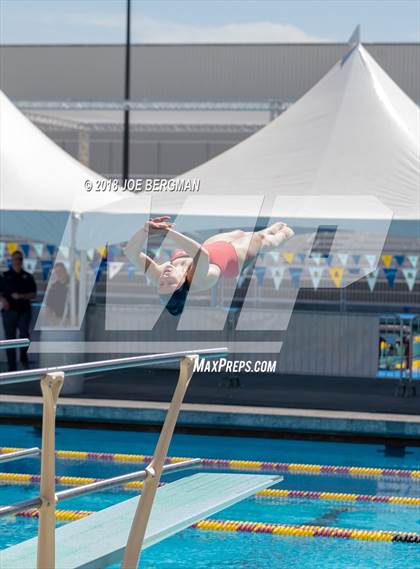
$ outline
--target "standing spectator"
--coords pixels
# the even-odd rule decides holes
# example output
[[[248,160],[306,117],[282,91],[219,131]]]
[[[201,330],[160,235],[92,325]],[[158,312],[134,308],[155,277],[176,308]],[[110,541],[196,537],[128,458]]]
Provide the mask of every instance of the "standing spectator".
[[[47,292],[45,301],[47,313],[49,317],[50,323],[57,325],[62,325],[64,322],[67,315],[68,302],[69,275],[63,262],[57,262],[53,271],[53,282]]]
[[[11,268],[3,273],[0,280],[0,299],[2,306],[2,316],[6,339],[16,339],[18,329],[20,338],[29,338],[29,328],[31,317],[31,301],[36,297],[36,284],[31,274],[22,269],[23,255],[21,251],[15,251],[11,257],[12,264]],[[17,370],[15,349],[9,349],[7,352],[8,366],[10,371]],[[21,348],[20,353],[21,362],[24,368],[28,367],[27,348]]]

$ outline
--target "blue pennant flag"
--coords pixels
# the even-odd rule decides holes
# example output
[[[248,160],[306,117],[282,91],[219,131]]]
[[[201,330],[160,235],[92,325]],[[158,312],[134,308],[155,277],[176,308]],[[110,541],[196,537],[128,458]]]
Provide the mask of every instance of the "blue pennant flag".
[[[256,267],[255,269],[255,273],[257,280],[259,286],[262,286],[264,282],[264,279],[267,267]]]
[[[398,265],[398,266],[402,266],[404,262],[405,258],[405,256],[403,255],[394,255],[394,258]]]
[[[102,271],[101,264],[98,268],[95,279],[95,282],[97,282],[101,279]]]
[[[113,261],[115,256],[115,250],[113,245],[109,245],[107,251],[107,260],[109,261]]]
[[[128,279],[131,280],[134,278],[135,273],[137,269],[137,268],[135,265],[131,264],[129,264],[127,268],[128,275]]]
[[[12,261],[9,257],[6,262],[8,269],[11,269],[12,267]]]
[[[56,249],[55,245],[47,244],[46,247],[48,252],[50,256],[53,256],[55,254],[56,250]]]
[[[360,268],[348,268],[348,273],[353,275],[357,275],[360,274]]]
[[[306,257],[305,253],[300,253],[299,252],[298,257],[302,263],[304,262]]]
[[[330,265],[331,267],[333,260],[333,255],[329,254],[326,257],[326,261],[329,267]]]
[[[289,272],[291,276],[292,282],[295,287],[295,288],[299,288],[300,284],[300,281],[303,270],[303,268],[295,267],[289,267]]]
[[[383,268],[388,284],[389,288],[393,288],[398,269],[394,268]]]
[[[109,245],[108,248],[108,256],[107,254],[108,261],[113,261],[116,257],[120,257],[123,253],[122,249],[120,246],[116,245]]]
[[[360,261],[361,255],[353,255],[353,259],[355,264],[358,265]]]
[[[45,280],[47,280],[49,276],[49,274],[52,268],[52,264],[53,264],[51,260],[41,260],[42,273],[44,281]]]
[[[21,249],[25,257],[28,257],[30,248],[29,244],[21,244]]]

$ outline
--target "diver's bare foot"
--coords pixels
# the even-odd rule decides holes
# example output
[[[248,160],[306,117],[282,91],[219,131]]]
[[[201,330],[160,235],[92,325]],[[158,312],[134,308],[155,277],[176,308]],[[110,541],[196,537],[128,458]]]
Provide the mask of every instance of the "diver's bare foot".
[[[262,244],[264,248],[270,248],[270,249],[278,247],[283,243],[291,238],[295,235],[293,230],[285,223],[281,222],[278,222],[261,231],[260,234],[262,237]]]

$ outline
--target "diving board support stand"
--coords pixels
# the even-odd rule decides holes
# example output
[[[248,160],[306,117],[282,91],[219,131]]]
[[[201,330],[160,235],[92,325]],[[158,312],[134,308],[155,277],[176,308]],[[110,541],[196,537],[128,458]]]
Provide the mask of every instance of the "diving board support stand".
[[[121,569],[137,569],[142,547],[155,496],[157,491],[166,457],[183,400],[194,371],[194,366],[199,357],[198,355],[188,355],[181,360],[179,377],[175,391],[151,462],[146,468],[146,477],[130,530],[122,562]]]
[[[55,429],[57,400],[64,381],[64,372],[48,373],[41,378],[41,386],[43,401],[42,440],[41,467],[40,492],[41,504],[39,511],[39,522],[37,556],[37,569],[55,569],[55,507],[56,503],[55,486]]]

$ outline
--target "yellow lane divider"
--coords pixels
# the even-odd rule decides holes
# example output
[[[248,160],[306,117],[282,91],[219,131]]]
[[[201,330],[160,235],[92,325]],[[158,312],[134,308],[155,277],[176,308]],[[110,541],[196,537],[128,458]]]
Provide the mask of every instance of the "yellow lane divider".
[[[272,524],[263,522],[220,520],[215,520],[212,519],[199,521],[191,527],[201,530],[208,531],[242,532],[251,533],[260,533],[280,536],[311,537],[342,538],[347,539],[389,542],[420,543],[420,534],[413,532],[405,532],[381,530],[370,530],[330,527],[306,525]],[[90,515],[95,512],[80,510],[56,510],[56,519],[62,521],[73,521],[81,519]],[[29,510],[13,515],[23,517],[38,518],[38,510]]]
[[[420,470],[349,466],[324,465],[314,464],[270,462],[259,461],[201,458],[203,465],[207,467],[216,467],[235,470],[260,471],[275,471],[310,474],[338,474],[356,477],[398,477],[408,479],[416,479],[420,481]],[[145,455],[65,450],[58,450],[55,455],[59,458],[73,460],[95,460],[134,463],[146,463],[151,461],[152,455]],[[191,457],[168,457],[166,463],[175,463],[191,459]],[[7,453],[24,449],[12,447],[0,447],[0,453]]]
[[[40,475],[35,474],[13,473],[4,473],[0,473],[0,483],[4,482],[12,484],[25,484],[40,483]],[[84,485],[103,480],[102,478],[81,477],[69,476],[56,476],[55,479],[57,484],[72,486]],[[137,490],[143,487],[143,481],[132,481],[119,486],[125,489],[132,490]]]
[[[322,500],[347,501],[385,503],[390,503],[400,505],[420,506],[420,497],[408,497],[360,494],[351,493],[323,492],[300,490],[272,489],[267,489],[257,492],[256,496],[263,498],[296,498]]]
[[[202,530],[213,531],[262,533],[283,536],[308,537],[324,537],[376,541],[420,543],[420,534],[416,533],[379,530],[369,530],[329,527],[320,526],[302,525],[273,524],[267,523],[244,521],[216,520],[203,520],[192,526]]]
[[[398,505],[420,506],[420,497],[395,496],[375,495],[349,493],[327,492],[323,492],[304,490],[270,489],[257,491],[256,496],[264,499],[289,498],[323,500],[363,502],[388,503]],[[40,475],[19,473],[0,473],[0,483],[19,484],[39,484],[40,480]],[[75,486],[89,484],[93,482],[103,480],[98,478],[66,476],[56,476],[56,483],[64,485]],[[123,484],[120,488],[135,491],[141,489],[143,485],[143,481],[136,481]]]

